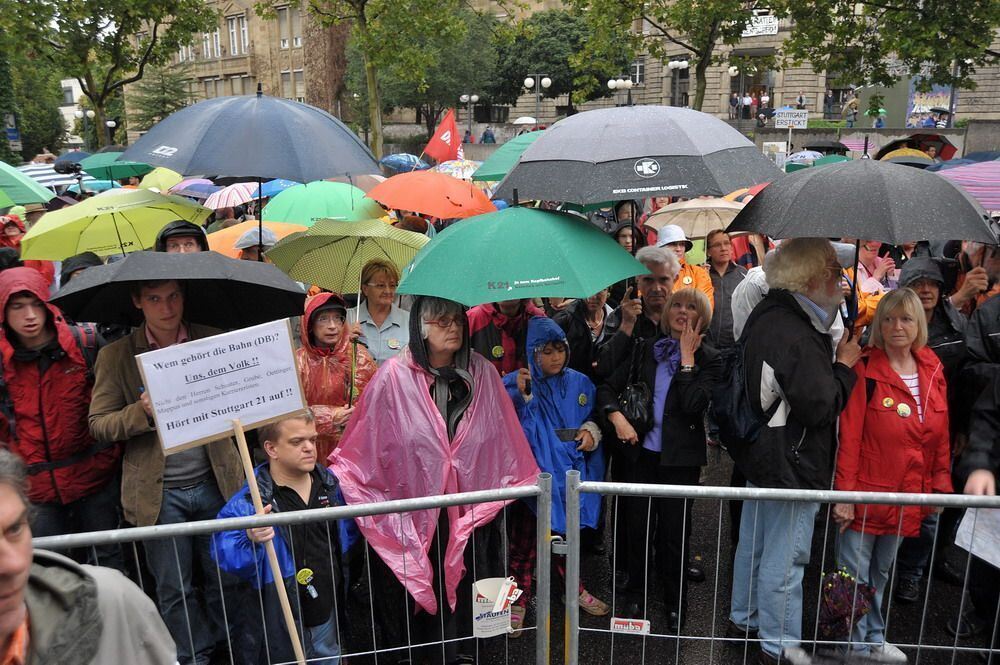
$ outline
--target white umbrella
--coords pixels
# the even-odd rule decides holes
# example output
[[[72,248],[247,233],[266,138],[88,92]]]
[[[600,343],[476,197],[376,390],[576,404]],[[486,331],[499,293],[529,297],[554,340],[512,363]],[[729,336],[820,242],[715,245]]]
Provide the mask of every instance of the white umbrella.
[[[522,116],[515,119],[512,123],[514,125],[534,125],[539,124],[535,118],[528,116]]]

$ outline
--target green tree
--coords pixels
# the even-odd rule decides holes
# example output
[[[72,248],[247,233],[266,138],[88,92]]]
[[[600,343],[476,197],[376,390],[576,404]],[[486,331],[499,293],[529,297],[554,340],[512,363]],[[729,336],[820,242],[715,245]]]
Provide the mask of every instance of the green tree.
[[[419,46],[436,54],[436,62],[427,69],[420,84],[414,85],[398,67],[391,67],[379,74],[382,109],[385,113],[398,108],[412,108],[418,111],[425,124],[428,138],[432,135],[443,111],[459,104],[459,96],[468,93],[483,96],[493,76],[496,60],[496,52],[492,42],[498,23],[492,16],[465,10],[457,15],[466,25],[464,38],[458,40],[442,39],[432,34],[425,34]],[[363,55],[353,40],[347,51],[348,63],[347,89],[352,99],[354,94],[358,95],[358,104],[367,105],[367,91],[364,81]],[[370,124],[363,122],[362,129],[370,129]]]
[[[59,107],[63,102],[61,79],[63,75],[49,63],[16,49],[11,49],[11,71],[14,92],[20,106],[19,123],[23,147],[22,154],[27,160],[47,149],[57,154],[65,142],[67,128]]]
[[[970,88],[976,87],[971,77],[975,70],[1000,61],[1000,51],[990,48],[1000,25],[1000,4],[994,0],[963,2],[932,2],[872,0],[779,0],[783,10],[794,22],[794,28],[782,48],[790,62],[810,61],[816,71],[837,71],[841,79],[857,83],[890,87],[903,78],[918,77],[918,87],[925,90],[934,84]],[[880,101],[877,97],[871,102],[877,107]]]
[[[732,45],[738,42],[757,5],[756,0],[689,0],[683,3],[672,0],[571,0],[571,4],[585,16],[594,36],[585,45],[576,58],[579,63],[594,58],[607,57],[609,50],[626,46],[632,53],[645,52],[664,61],[669,60],[669,52],[676,52],[677,47],[684,49],[695,76],[695,94],[690,106],[699,111],[703,105],[707,82],[706,74],[710,65],[721,60],[718,52],[721,45]],[[631,29],[639,21],[650,27],[648,31],[635,31]]]
[[[164,66],[151,68],[145,77],[130,89],[129,100],[131,108],[130,121],[135,130],[146,131],[167,116],[185,107],[191,103],[188,87],[190,76],[190,66]]]
[[[498,62],[493,82],[488,91],[494,102],[513,104],[524,93],[523,82],[527,76],[535,74],[547,76],[552,80],[552,86],[541,91],[543,96],[552,98],[568,94],[571,112],[574,104],[609,95],[605,83],[608,78],[620,75],[626,70],[630,62],[629,51],[623,42],[608,43],[604,48],[593,50],[588,58],[575,57],[597,36],[582,15],[562,10],[546,10],[532,15],[517,25],[498,45]]]
[[[108,138],[110,134],[112,145],[126,136],[127,128],[124,100],[120,93],[108,100],[106,107],[106,119],[116,121],[116,126],[112,131],[103,124],[98,124],[96,117],[85,122],[81,119],[75,119],[73,133],[83,139],[84,146],[91,150],[97,150],[99,146],[109,145]],[[82,96],[78,102],[82,111],[92,110],[89,100]]]
[[[69,76],[77,78],[96,115],[95,124],[103,127],[107,117],[107,105],[126,85],[142,80],[147,67],[167,62],[181,46],[189,44],[193,34],[211,29],[217,24],[217,13],[201,0],[0,0],[0,29],[17,35],[24,49],[50,61]],[[99,140],[103,146],[104,136],[99,132]]]
[[[0,120],[11,114],[18,117],[18,110],[13,89],[9,56],[5,48],[0,48]],[[0,135],[0,160],[12,165],[16,165],[21,163],[20,155],[10,150],[6,135]]]
[[[460,13],[465,4],[460,0],[307,0],[307,8],[321,23],[329,25],[347,22],[352,26],[352,37],[362,57],[368,113],[369,144],[376,157],[381,156],[383,147],[382,112],[380,77],[391,71],[401,80],[420,89],[428,85],[427,71],[437,63],[439,55],[435,50],[425,50],[418,45],[430,34],[436,39],[458,41],[464,38],[466,27]],[[279,0],[264,0],[257,5],[259,14],[268,15]]]

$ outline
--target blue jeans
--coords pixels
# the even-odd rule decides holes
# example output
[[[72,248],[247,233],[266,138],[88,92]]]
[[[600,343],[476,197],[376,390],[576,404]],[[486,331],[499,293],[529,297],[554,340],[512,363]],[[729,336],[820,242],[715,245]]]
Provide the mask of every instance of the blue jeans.
[[[849,528],[837,537],[835,547],[837,568],[844,568],[861,582],[875,586],[875,595],[871,611],[858,621],[851,635],[852,649],[862,653],[868,653],[871,645],[884,643],[885,622],[881,612],[882,600],[892,566],[901,538],[894,534],[884,535],[864,534]]]
[[[208,665],[217,643],[226,643],[224,616],[233,618],[236,613],[235,579],[218,570],[211,556],[211,535],[201,535],[146,541],[145,546],[148,567],[156,583],[157,598],[161,616],[176,644],[180,665]],[[171,524],[214,519],[225,502],[213,478],[190,487],[163,490],[163,498],[157,524]],[[192,580],[196,566],[201,572],[202,588],[194,588]],[[223,614],[223,589],[229,600]]]
[[[743,504],[738,548],[735,555],[730,620],[739,626],[758,630],[762,649],[775,658],[779,657],[783,649],[798,646],[801,640],[802,612],[802,582],[805,566],[809,563],[815,516],[820,504],[770,501],[747,501]]]
[[[896,573],[898,578],[911,580],[917,584],[922,578],[934,548],[935,538],[940,516],[938,513],[931,513],[922,519],[919,536],[904,538],[897,554]]]
[[[325,623],[314,627],[304,629],[304,637],[306,653],[311,665],[338,665],[341,651],[338,643],[336,618],[333,617]]]
[[[36,537],[52,536],[95,531],[116,530],[120,525],[120,479],[116,476],[103,487],[89,495],[67,504],[47,503],[35,504],[32,520],[32,535]],[[80,562],[109,567],[125,572],[124,561],[120,545],[112,544],[92,547],[74,556]]]

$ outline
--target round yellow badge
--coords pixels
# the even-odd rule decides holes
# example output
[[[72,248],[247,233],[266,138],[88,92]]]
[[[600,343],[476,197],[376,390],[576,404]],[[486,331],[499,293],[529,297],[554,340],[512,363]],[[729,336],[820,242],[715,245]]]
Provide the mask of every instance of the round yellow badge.
[[[296,574],[296,579],[299,584],[304,586],[310,583],[314,576],[314,574],[312,570],[308,568],[304,568],[299,570]]]
[[[911,408],[906,404],[902,403],[897,406],[897,414],[901,417],[906,418],[911,415]]]
[[[586,394],[581,393],[578,398],[578,402],[581,406],[585,406],[588,402],[588,398],[587,398]]]
[[[890,397],[887,397],[882,400],[882,403],[883,407],[887,408],[891,408],[895,404],[894,400]]]
[[[685,285],[689,285],[693,283],[693,280],[691,276],[685,276],[682,281]]]
[[[497,345],[491,348],[491,352],[493,357],[497,359],[504,357],[504,351],[503,346]]]
[[[389,338],[387,341],[387,345],[390,349],[397,350],[400,348],[400,341],[396,338]]]

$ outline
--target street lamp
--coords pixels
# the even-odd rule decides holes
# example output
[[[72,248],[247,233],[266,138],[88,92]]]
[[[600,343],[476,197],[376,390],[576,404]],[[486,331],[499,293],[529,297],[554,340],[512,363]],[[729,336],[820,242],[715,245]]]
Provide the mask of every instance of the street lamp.
[[[473,105],[479,101],[479,96],[475,94],[462,94],[460,97],[460,102],[468,104],[468,131],[471,142],[472,132],[472,123]]]
[[[538,123],[540,112],[540,102],[542,89],[547,89],[552,85],[552,80],[547,75],[537,74],[532,74],[525,78],[523,82],[525,88],[529,90],[534,90],[535,94],[535,114],[536,126]]]
[[[106,136],[107,144],[110,145],[112,144],[112,136],[114,129],[117,125],[116,121],[112,120],[108,120],[105,122],[106,130]]]
[[[81,109],[77,109],[74,113],[75,117],[83,121],[83,136],[81,137],[84,149],[87,149],[87,133],[88,119],[93,120],[96,115],[95,111],[91,109],[85,111]]]
[[[671,72],[671,92],[673,99],[673,103],[679,103],[681,100],[674,87],[675,85],[679,86],[679,75],[675,78],[672,73],[683,71],[688,69],[691,63],[686,59],[681,60],[672,60],[667,63],[667,67]]]
[[[607,83],[608,88],[613,91],[618,91],[625,90],[627,93],[626,105],[629,106],[633,105],[631,90],[635,85],[630,76],[623,75],[615,79],[609,79]],[[621,104],[615,104],[619,106]]]

